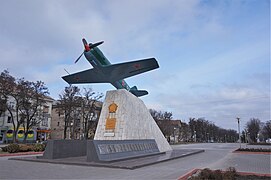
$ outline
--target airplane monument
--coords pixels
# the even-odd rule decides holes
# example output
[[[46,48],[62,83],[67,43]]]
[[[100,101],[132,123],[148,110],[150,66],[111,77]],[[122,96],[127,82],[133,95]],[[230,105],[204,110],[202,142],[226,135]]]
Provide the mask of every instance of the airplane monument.
[[[84,51],[75,62],[75,63],[84,55],[93,68],[62,77],[68,84],[97,83],[110,83],[118,90],[108,91],[106,94],[98,124],[93,142],[98,146],[103,148],[104,153],[108,153],[111,151],[120,151],[121,153],[125,152],[124,157],[130,157],[129,153],[138,156],[143,155],[163,152],[172,150],[156,123],[151,116],[148,109],[138,97],[149,94],[146,90],[138,90],[136,86],[130,87],[123,79],[133,76],[158,68],[160,68],[155,58],[144,59],[116,64],[111,64],[98,47],[103,41],[92,44],[93,43],[88,44],[86,40],[83,38]],[[119,158],[120,154],[115,156]],[[130,143],[131,148],[128,147]]]
[[[49,140],[43,156],[37,158],[50,162],[55,159],[81,157],[86,157],[83,162],[78,162],[79,164],[94,163],[102,163],[104,166],[114,162],[122,162],[131,159],[138,158],[159,156],[169,152],[173,152],[172,149],[156,123],[150,114],[148,109],[142,100],[137,98],[148,94],[147,90],[138,90],[136,86],[131,87],[126,83],[124,79],[139,74],[158,68],[159,66],[155,58],[150,58],[116,64],[111,64],[98,47],[102,42],[88,44],[83,38],[84,51],[75,62],[79,60],[83,54],[93,68],[62,77],[68,84],[97,83],[111,83],[117,90],[107,91],[99,120],[94,138],[94,140]],[[163,161],[174,158],[183,156],[188,154],[178,153],[174,152],[173,156],[167,154],[165,157],[156,157],[153,161]],[[78,161],[82,161],[82,158],[78,158]],[[155,162],[147,162],[152,165]],[[135,165],[136,168],[141,165]]]

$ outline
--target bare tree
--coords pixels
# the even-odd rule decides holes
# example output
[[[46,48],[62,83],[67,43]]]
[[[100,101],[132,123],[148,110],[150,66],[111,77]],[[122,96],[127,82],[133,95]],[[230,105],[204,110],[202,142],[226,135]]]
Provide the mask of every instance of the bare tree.
[[[161,111],[153,110],[155,109],[150,109],[149,111],[151,115],[156,122],[159,120],[162,120],[163,116],[163,113]]]
[[[48,88],[44,84],[44,83],[40,81],[34,82],[27,81],[22,78],[17,80],[12,76],[11,76],[7,70],[6,70],[1,73],[0,78],[0,89],[1,107],[0,109],[8,111],[10,115],[13,126],[14,131],[13,132],[13,142],[15,142],[17,133],[20,126],[23,126],[25,131],[24,141],[25,141],[29,130],[38,123],[39,118],[37,118],[39,108],[44,102],[44,98],[48,93]]]
[[[170,121],[172,120],[173,116],[174,115],[170,112],[164,111],[166,112],[162,113],[162,117],[163,117],[160,122],[160,126],[159,126],[161,130],[165,135],[166,136],[168,137],[172,135],[174,130],[174,126],[170,125]]]
[[[260,131],[260,127],[261,121],[259,119],[255,118],[252,118],[247,122],[246,127],[249,133],[250,137],[250,139],[254,142],[256,142],[258,135]]]
[[[165,137],[169,137],[171,134],[172,136],[172,134],[174,130],[174,125],[173,127],[170,123],[171,119],[172,121],[173,115],[171,112],[164,111],[166,112],[159,111],[153,110],[155,109],[149,109],[150,113],[164,135]]]
[[[76,107],[78,103],[77,100],[78,99],[77,97],[79,94],[80,89],[76,86],[68,86],[70,87],[65,87],[64,91],[59,95],[60,99],[59,103],[58,104],[60,108],[59,107],[59,111],[63,111],[64,113],[64,139],[68,138],[67,137],[67,130],[69,129],[71,133],[72,129],[72,121],[74,117],[73,117],[75,110]]]
[[[82,94],[80,90],[77,86],[70,86],[65,88],[64,92],[60,95],[60,99],[58,104],[59,110],[64,113],[64,140],[67,136],[67,131],[68,129],[71,135],[71,139],[76,139],[78,134],[80,135],[80,138],[88,139],[91,130],[94,135],[96,127],[98,116],[97,112],[100,111],[101,105],[99,101],[103,96],[102,94],[98,93],[92,91],[92,89],[83,88]]]
[[[7,109],[7,105],[6,107],[7,101],[5,98],[1,97],[0,98],[0,118],[3,112],[4,113]]]
[[[181,122],[181,126],[179,130],[180,138],[179,136],[180,141],[188,142],[191,136],[191,131],[188,124],[184,122]]]
[[[96,129],[97,123],[97,115],[96,113],[100,107],[99,106],[99,101],[103,96],[103,94],[93,92],[91,88],[84,88],[83,91],[81,98],[81,112],[83,120],[83,135],[85,139],[88,139],[89,137],[89,132],[90,130],[94,132],[91,133],[94,134]]]
[[[27,81],[21,78],[18,82],[18,88],[19,102],[20,106],[19,107],[21,119],[22,119],[24,128],[25,135],[24,138],[24,142],[25,142],[29,131],[31,128],[39,124],[43,118],[42,116],[43,116],[42,108],[45,103],[45,97],[49,94],[48,89],[43,82],[40,81],[34,82]]]
[[[207,142],[211,141],[220,142],[235,142],[235,141],[237,137],[237,132],[234,130],[229,129],[229,130],[224,129],[217,126],[214,123],[204,119],[205,118],[197,118],[199,119],[193,118],[191,118],[190,117],[189,122],[190,129],[195,138],[196,135],[196,137],[198,142]]]
[[[13,132],[13,142],[17,141],[16,140],[16,135],[20,125],[22,123],[19,118],[19,100],[17,92],[17,88],[16,79],[12,76],[11,76],[7,70],[3,70],[5,71],[1,72],[0,79],[0,89],[1,105],[3,110],[7,110],[9,112],[14,131]]]
[[[271,120],[270,120],[266,122],[262,129],[262,133],[265,139],[271,138]]]

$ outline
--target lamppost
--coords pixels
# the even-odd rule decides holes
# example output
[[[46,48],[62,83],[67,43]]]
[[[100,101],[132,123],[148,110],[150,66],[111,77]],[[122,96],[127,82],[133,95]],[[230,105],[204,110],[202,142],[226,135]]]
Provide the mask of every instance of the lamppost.
[[[247,143],[247,130],[246,129],[244,130],[245,134],[244,132],[245,139],[245,143]]]
[[[209,144],[209,133],[207,133],[207,141]]]
[[[69,124],[71,125],[69,129],[70,129],[69,134],[69,139],[72,139],[73,134],[74,130],[74,126],[73,128],[74,123],[72,122]],[[72,130],[71,128],[72,126]]]
[[[235,118],[237,119],[238,124],[239,138],[240,150],[241,148],[241,142],[240,129],[240,118],[239,117]]]
[[[173,131],[174,141],[174,145],[176,141],[175,138],[175,133],[176,127],[174,127]]]
[[[196,131],[194,131],[194,142],[196,142]]]

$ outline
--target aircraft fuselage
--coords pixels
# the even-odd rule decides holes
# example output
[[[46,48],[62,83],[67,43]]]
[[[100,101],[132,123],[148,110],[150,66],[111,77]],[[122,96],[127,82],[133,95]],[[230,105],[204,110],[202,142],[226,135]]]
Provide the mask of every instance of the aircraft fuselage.
[[[89,63],[95,68],[101,72],[103,72],[102,69],[103,68],[111,64],[107,58],[104,55],[101,50],[97,47],[95,47],[88,51],[85,51],[84,54]],[[130,91],[130,87],[129,86],[126,82],[126,81],[122,79],[123,80],[121,80],[110,82],[115,88],[120,89],[125,89],[129,91]],[[104,74],[103,74],[104,76],[106,75]]]

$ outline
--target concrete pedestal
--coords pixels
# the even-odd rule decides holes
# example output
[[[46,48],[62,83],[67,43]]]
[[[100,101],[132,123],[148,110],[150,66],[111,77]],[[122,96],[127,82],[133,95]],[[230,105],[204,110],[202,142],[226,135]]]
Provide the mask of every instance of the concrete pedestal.
[[[130,140],[151,139],[155,139],[159,150],[161,152],[171,151],[172,149],[156,123],[150,114],[148,109],[145,105],[143,101],[135,96],[129,92],[125,90],[114,90],[107,92],[98,124],[95,135],[94,140]]]

